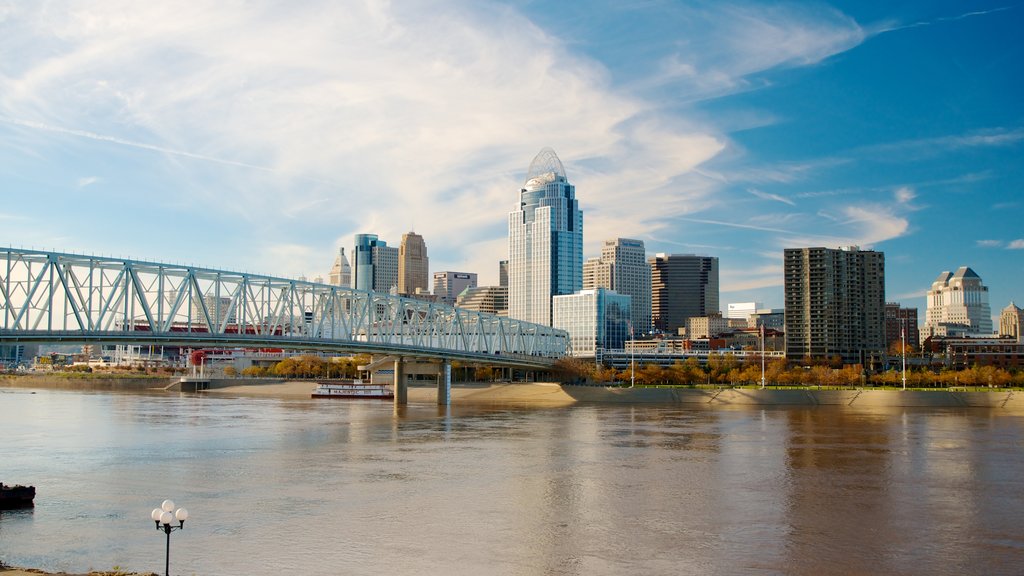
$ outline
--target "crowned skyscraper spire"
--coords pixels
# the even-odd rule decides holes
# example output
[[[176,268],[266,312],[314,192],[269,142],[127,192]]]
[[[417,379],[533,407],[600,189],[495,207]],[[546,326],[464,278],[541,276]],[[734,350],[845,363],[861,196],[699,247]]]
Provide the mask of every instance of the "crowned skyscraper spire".
[[[582,288],[582,215],[575,197],[575,187],[568,182],[562,162],[551,148],[544,147],[530,163],[525,184],[521,190],[518,208],[509,214],[509,317],[547,325],[551,324],[552,296],[573,293]]]

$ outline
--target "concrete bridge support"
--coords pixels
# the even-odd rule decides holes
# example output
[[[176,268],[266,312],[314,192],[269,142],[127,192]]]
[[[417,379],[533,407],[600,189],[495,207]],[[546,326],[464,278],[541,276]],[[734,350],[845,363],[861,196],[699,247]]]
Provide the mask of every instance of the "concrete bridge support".
[[[437,404],[446,406],[451,404],[451,362],[446,360],[440,364],[437,379]]]
[[[394,389],[394,403],[396,406],[408,404],[408,385],[404,368],[404,359],[401,357],[396,357],[394,361],[394,379],[393,383]]]

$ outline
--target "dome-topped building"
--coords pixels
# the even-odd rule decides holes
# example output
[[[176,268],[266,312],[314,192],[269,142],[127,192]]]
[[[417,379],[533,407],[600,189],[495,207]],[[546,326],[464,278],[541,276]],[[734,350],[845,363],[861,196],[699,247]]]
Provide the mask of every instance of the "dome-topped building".
[[[567,179],[563,164],[552,148],[546,146],[538,153],[530,164],[524,184],[520,191],[519,207],[509,215],[509,317],[547,325],[551,324],[551,299],[554,295],[571,294],[582,288],[582,215],[575,197],[575,188]]]
[[[943,336],[959,333],[978,335],[992,335],[993,325],[989,303],[988,290],[977,273],[967,266],[962,266],[954,272],[943,271],[928,290],[926,318],[922,337]]]

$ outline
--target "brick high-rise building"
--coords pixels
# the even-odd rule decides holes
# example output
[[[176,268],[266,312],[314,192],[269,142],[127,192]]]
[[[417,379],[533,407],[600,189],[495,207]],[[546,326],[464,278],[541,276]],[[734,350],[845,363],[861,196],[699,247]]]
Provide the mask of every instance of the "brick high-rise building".
[[[837,249],[815,247],[784,249],[784,269],[786,353],[790,359],[829,359],[838,355],[845,364],[871,364],[880,359],[885,349],[885,276],[884,253],[862,250],[856,247]]]

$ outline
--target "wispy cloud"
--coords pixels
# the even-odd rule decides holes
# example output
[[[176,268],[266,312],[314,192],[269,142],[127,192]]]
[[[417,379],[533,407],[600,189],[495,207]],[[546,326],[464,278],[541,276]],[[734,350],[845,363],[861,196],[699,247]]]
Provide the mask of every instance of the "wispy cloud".
[[[1004,243],[1000,240],[982,239],[984,240],[976,240],[976,246],[984,248],[995,248],[1002,247]]]
[[[100,181],[99,177],[92,176],[87,177],[82,177],[77,180],[77,186],[80,188],[84,188]]]
[[[948,22],[953,22],[973,17],[987,15],[1001,12],[1009,10],[1014,7],[1008,6],[986,10],[968,12],[953,16],[948,16],[938,17],[930,20],[901,24],[890,22],[881,24],[870,28],[872,34],[880,34],[915,28],[923,27]]]
[[[759,198],[784,203],[793,206],[797,205],[793,201],[780,195],[766,192],[751,188],[751,189],[746,190],[751,194]]]
[[[1007,249],[1024,249],[1024,239],[1018,239],[1012,241],[1007,244]]]

